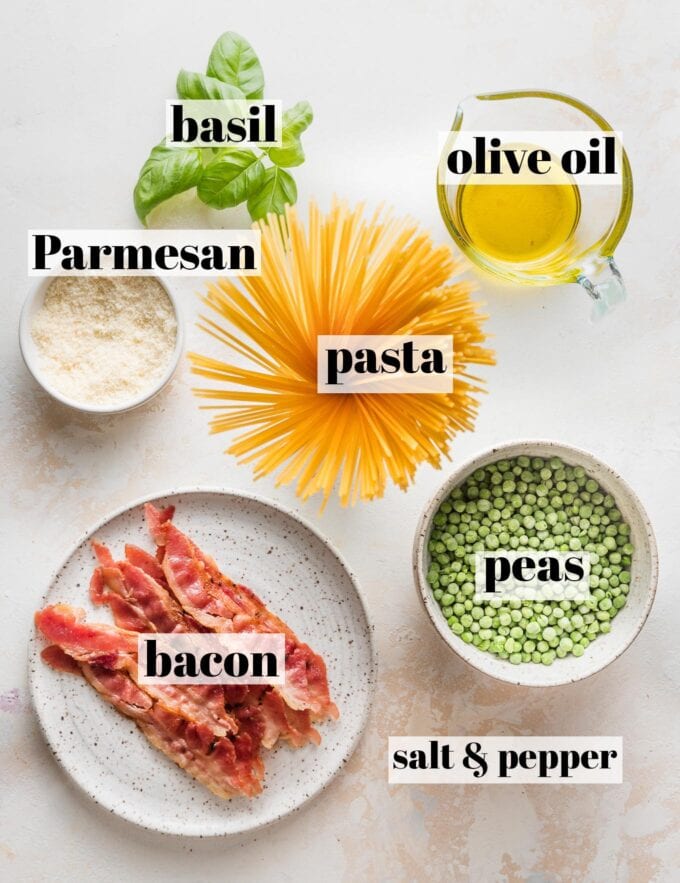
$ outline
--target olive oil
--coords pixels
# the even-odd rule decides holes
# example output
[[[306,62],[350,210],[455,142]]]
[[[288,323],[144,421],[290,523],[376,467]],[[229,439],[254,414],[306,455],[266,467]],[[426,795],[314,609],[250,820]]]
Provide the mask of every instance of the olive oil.
[[[560,252],[567,252],[580,217],[581,201],[578,188],[574,183],[534,184],[475,184],[473,176],[457,189],[455,210],[460,229],[473,249],[492,260],[525,265],[560,257]]]

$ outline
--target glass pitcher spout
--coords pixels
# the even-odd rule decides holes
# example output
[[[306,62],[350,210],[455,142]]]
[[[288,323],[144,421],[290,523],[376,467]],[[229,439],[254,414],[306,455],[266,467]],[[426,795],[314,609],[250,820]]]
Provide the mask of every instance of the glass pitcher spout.
[[[577,277],[577,281],[586,291],[593,300],[593,307],[592,318],[596,320],[601,318],[612,310],[625,299],[627,295],[621,274],[613,258],[609,257],[604,259],[587,275],[583,273]]]

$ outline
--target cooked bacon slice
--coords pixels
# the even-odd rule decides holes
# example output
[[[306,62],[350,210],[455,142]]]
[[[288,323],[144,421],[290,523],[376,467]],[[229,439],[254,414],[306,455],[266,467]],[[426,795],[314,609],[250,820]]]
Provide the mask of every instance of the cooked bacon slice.
[[[323,659],[306,644],[298,643],[292,646],[287,641],[286,652],[286,683],[282,696],[290,708],[296,710],[310,709],[314,720],[322,720],[326,718],[337,719],[340,713],[334,703],[330,700],[326,667]]]
[[[216,631],[253,631],[281,633],[295,639],[294,632],[278,617],[269,611],[256,594],[246,587],[236,584],[222,573],[213,559],[203,552],[166,517],[169,509],[159,511],[151,504],[146,504],[145,510],[152,535],[157,543],[164,548],[162,567],[168,585],[183,606],[185,598],[203,614],[202,624]]]
[[[139,719],[137,723],[152,744],[164,753],[216,795],[227,799],[236,795],[255,796],[261,792],[264,767],[262,760],[257,756],[253,741],[247,734],[239,735],[233,739],[224,738],[215,740],[204,728],[180,718],[155,705],[149,716]]]
[[[127,716],[136,718],[150,711],[153,707],[153,699],[146,693],[124,672],[111,670],[101,666],[84,663],[79,666],[86,680],[112,705]]]
[[[311,724],[311,716],[309,711],[295,711],[289,708],[278,694],[270,686],[260,685],[241,685],[236,684],[224,686],[226,704],[239,721],[243,720],[243,709],[249,709],[249,715],[257,719],[263,747],[270,749],[281,739],[297,749],[310,742],[319,745],[321,740],[319,733]]]
[[[257,754],[259,742],[254,731],[238,735],[235,739],[217,738],[209,728],[184,718],[156,703],[126,673],[84,663],[75,663],[69,671],[82,674],[104,699],[122,713],[135,721],[149,741],[153,745],[219,797],[227,799],[237,795],[252,797],[261,792],[264,766]]]
[[[94,664],[111,671],[124,671],[138,685],[137,649],[137,634],[118,628],[102,625],[89,625],[83,622],[84,612],[64,605],[52,606],[36,614],[36,625],[43,634],[77,662]],[[214,735],[221,736],[238,731],[238,722],[225,708],[222,686],[196,684],[180,685],[161,683],[151,683],[139,687],[157,702],[175,713],[209,728]],[[98,651],[104,636],[107,653]]]
[[[98,540],[93,538],[91,545],[99,564],[103,567],[110,567],[114,566],[114,559],[108,547]]]
[[[220,632],[246,631],[280,633],[286,634],[286,685],[274,687],[290,708],[296,710],[309,710],[314,720],[338,717],[338,710],[330,699],[325,665],[321,657],[300,641],[286,624],[268,610],[260,599],[250,590],[235,584],[220,572],[214,561],[199,550],[166,516],[168,510],[159,510],[147,503],[145,510],[152,535],[165,549],[162,566],[169,587],[183,608],[204,627]]]
[[[146,631],[147,621],[138,608],[125,599],[109,593],[106,600],[112,612],[116,625],[123,629],[136,632],[141,632]]]
[[[125,715],[133,718],[151,744],[162,752],[216,795],[226,799],[239,795],[251,797],[261,792],[264,766],[257,754],[257,747],[250,736],[237,736],[234,740],[216,737],[210,729],[198,723],[185,719],[151,700],[148,695],[141,691],[128,676],[120,672],[112,672],[101,667],[82,665],[83,675],[104,698]]]
[[[213,731],[199,722],[187,719],[166,708],[159,702],[154,703],[127,677],[121,673],[83,665],[83,674],[104,698],[125,714],[134,718],[142,731],[151,743],[219,797],[228,798],[237,795],[254,796],[261,792],[264,766],[258,755],[259,743],[250,735],[238,735],[234,738],[216,738]]]
[[[165,544],[164,525],[167,521],[171,520],[174,514],[174,506],[170,506],[160,510],[150,504],[145,505],[145,514],[150,531],[157,545],[156,552],[156,558],[159,564],[162,564],[165,552]],[[151,507],[147,512],[147,506]]]
[[[196,630],[195,623],[183,614],[181,609],[167,591],[145,572],[126,561],[115,563],[106,550],[113,566],[100,568],[103,580],[108,590],[101,593],[102,602],[110,605],[117,625],[141,632],[187,632]],[[185,695],[191,698],[191,703],[203,703],[208,717],[207,721],[218,734],[235,733],[239,729],[236,717],[226,710],[223,686],[204,684],[174,685],[163,685],[166,703],[170,699],[173,706],[188,714],[192,706],[184,702]],[[120,610],[120,603],[130,606],[135,612],[137,623],[131,625],[126,609]],[[121,601],[121,595],[130,601]]]
[[[101,567],[96,567],[92,574],[89,585],[89,594],[91,599],[94,604],[98,604],[103,603],[106,589],[106,585],[103,578]]]
[[[310,742],[319,745],[321,740],[319,733],[312,725],[310,711],[295,711],[289,708],[278,693],[268,686],[262,685],[243,686],[239,685],[229,685],[224,687],[228,705],[232,709],[242,728],[246,720],[249,726],[256,726],[263,746],[268,749],[273,747],[279,739],[286,741],[293,747],[298,748]]]
[[[262,740],[263,747],[270,748],[275,744],[279,738],[289,743],[292,747],[299,748],[311,741],[318,746],[322,740],[317,730],[312,726],[310,710],[297,711],[290,708],[283,700],[280,694],[273,690],[269,689],[263,693],[259,708],[265,728]]]
[[[238,733],[238,721],[225,707],[223,691],[221,685],[199,684],[180,685],[163,683],[161,684],[145,684],[144,689],[161,705],[190,720],[209,728],[214,735],[221,736]],[[136,667],[129,666],[128,670],[136,681],[137,679]]]
[[[151,708],[153,704],[151,697],[135,684],[126,673],[87,663],[79,663],[56,645],[50,645],[42,651],[41,656],[46,663],[57,670],[78,675],[82,674],[90,684],[112,704],[128,716],[134,716]]]
[[[58,645],[49,645],[42,650],[41,657],[46,663],[56,670],[76,674],[80,673],[80,666],[74,659],[66,654]]]
[[[158,583],[166,589],[167,585],[161,565],[155,557],[145,550],[131,544],[126,544],[125,549],[125,557],[128,562],[137,567],[146,573]]]
[[[113,593],[104,576],[105,568],[99,567],[94,571],[90,581],[89,590],[91,600],[96,605],[107,603],[112,611],[116,625],[124,629],[137,632],[145,632],[147,621],[140,610],[123,595]]]
[[[234,620],[242,611],[236,600],[227,596],[214,585],[195,554],[192,543],[169,522],[165,526],[165,553],[162,565],[169,587],[179,602],[198,622],[214,631],[230,632],[242,630],[236,627]],[[245,624],[250,624],[250,617],[246,617]]]
[[[127,560],[122,560],[115,565],[121,576],[129,600],[138,606],[159,632],[184,631],[202,631],[200,627],[181,607],[170,593],[164,579],[161,583],[144,570],[132,564]]]
[[[77,661],[104,665],[108,668],[122,667],[127,656],[136,656],[137,648],[137,634],[104,624],[90,625],[84,621],[85,614],[83,610],[70,607],[69,605],[59,604],[47,607],[35,614],[35,622],[37,627],[50,642],[59,646]]]
[[[103,580],[111,590],[98,593],[103,602],[110,604],[117,625],[139,631],[195,631],[196,625],[183,620],[177,604],[164,588],[145,572],[126,561],[99,570],[103,573]],[[236,684],[222,687],[206,685],[191,685],[196,697],[202,693],[214,719],[221,722],[228,732],[236,732],[239,727],[239,706],[247,705],[251,714],[262,719],[262,728],[267,734],[265,747],[271,748],[280,737],[296,748],[312,741],[318,744],[320,740],[318,733],[311,725],[309,713],[288,711],[281,700],[276,701],[271,697],[264,701],[262,696],[272,688]],[[140,626],[132,625],[127,611],[119,612],[116,606],[121,594],[130,599],[139,607]],[[99,560],[113,561],[107,548],[99,546],[97,552]],[[156,559],[149,555],[150,560],[157,566]]]
[[[126,557],[123,561],[115,562],[109,550],[100,543],[94,542],[93,547],[101,566],[95,569],[90,585],[90,595],[93,603],[115,605],[114,597],[118,596],[136,609],[138,621],[148,623],[148,629],[130,627],[138,631],[172,632],[177,631],[201,631],[200,626],[183,611],[169,591],[161,567],[153,556],[134,546],[126,546],[126,554],[130,554],[133,561]],[[141,567],[134,564],[134,560],[140,561]],[[126,608],[121,608],[124,616]]]
[[[112,595],[122,598],[138,610],[141,618],[147,620],[152,626],[149,631],[167,632],[182,631],[186,628],[185,616],[181,608],[170,594],[151,577],[141,570],[125,561],[121,561],[110,567],[99,568],[105,588],[100,594],[101,602],[109,603]]]

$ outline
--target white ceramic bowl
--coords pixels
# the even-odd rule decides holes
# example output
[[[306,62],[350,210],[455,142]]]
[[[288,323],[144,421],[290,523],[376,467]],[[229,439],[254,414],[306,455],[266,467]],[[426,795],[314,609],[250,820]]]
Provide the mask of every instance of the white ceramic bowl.
[[[421,518],[414,541],[413,562],[416,586],[429,617],[438,634],[455,653],[476,669],[501,681],[526,686],[556,686],[574,682],[598,672],[616,659],[629,647],[644,625],[654,600],[658,574],[658,560],[656,543],[648,517],[639,500],[625,481],[611,468],[588,452],[552,441],[522,441],[501,444],[485,451],[464,463],[454,472],[428,504]],[[441,504],[453,489],[463,483],[475,470],[498,460],[513,458],[521,455],[544,457],[558,456],[567,464],[580,465],[612,496],[631,530],[631,542],[635,549],[632,560],[630,589],[626,604],[617,615],[608,634],[598,636],[580,657],[569,656],[556,660],[549,666],[533,663],[513,664],[464,642],[450,630],[426,578],[430,557],[427,546],[433,518]]]
[[[41,368],[39,354],[31,333],[34,316],[43,304],[47,290],[55,277],[42,277],[29,294],[22,309],[19,326],[19,341],[22,357],[29,371],[37,382],[48,394],[61,403],[84,413],[107,415],[126,412],[145,404],[161,391],[171,379],[178,365],[183,345],[183,326],[176,298],[162,279],[154,276],[166,293],[172,305],[177,324],[177,332],[175,346],[165,371],[156,382],[133,399],[113,405],[96,405],[76,400],[66,396],[53,386]]]

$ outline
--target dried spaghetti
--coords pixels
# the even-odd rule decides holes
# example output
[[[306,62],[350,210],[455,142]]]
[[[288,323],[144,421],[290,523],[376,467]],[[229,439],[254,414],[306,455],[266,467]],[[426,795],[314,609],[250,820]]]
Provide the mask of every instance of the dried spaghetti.
[[[483,381],[468,373],[468,364],[493,364],[493,354],[483,346],[482,320],[466,283],[444,284],[458,268],[447,246],[437,246],[411,219],[397,219],[379,210],[367,222],[361,205],[354,209],[336,201],[326,216],[314,204],[310,205],[308,232],[291,206],[283,219],[270,216],[268,224],[262,223],[262,276],[243,277],[238,284],[224,278],[210,285],[203,301],[219,318],[201,317],[199,327],[242,357],[247,367],[191,353],[192,372],[226,387],[194,389],[196,396],[218,402],[210,431],[244,430],[226,450],[244,463],[253,463],[256,478],[278,471],[277,484],[296,482],[296,493],[304,500],[321,491],[325,504],[336,485],[342,504],[381,497],[389,479],[405,490],[424,460],[438,468],[455,433],[473,428]],[[454,334],[454,384],[452,394],[372,394],[318,395],[315,358],[318,334]]]

